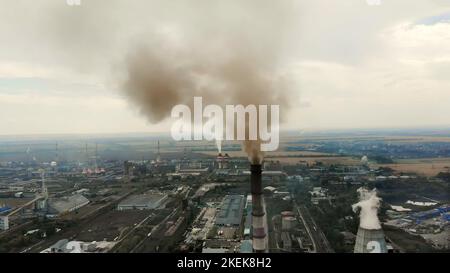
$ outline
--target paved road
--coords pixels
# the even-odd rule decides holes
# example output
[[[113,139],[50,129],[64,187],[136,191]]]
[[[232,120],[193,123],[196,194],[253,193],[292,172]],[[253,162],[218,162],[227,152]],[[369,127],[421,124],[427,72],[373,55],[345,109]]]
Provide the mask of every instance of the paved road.
[[[321,252],[332,253],[334,252],[328,240],[321,229],[318,227],[314,219],[310,214],[308,209],[304,206],[303,205],[303,209],[308,218],[311,220],[311,224],[315,233],[318,235],[319,248],[321,249]]]
[[[302,212],[296,202],[294,202],[295,208],[296,208],[300,218],[302,221],[304,225],[312,243],[313,247],[313,252],[317,252],[317,245],[316,240],[315,240],[309,225],[304,216]]]

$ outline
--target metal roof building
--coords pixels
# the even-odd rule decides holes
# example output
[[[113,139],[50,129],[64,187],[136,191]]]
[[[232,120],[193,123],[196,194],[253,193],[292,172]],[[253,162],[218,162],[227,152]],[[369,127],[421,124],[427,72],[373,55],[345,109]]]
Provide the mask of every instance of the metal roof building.
[[[5,207],[0,207],[0,213],[5,213],[10,211],[11,210],[13,209],[11,207],[3,206]]]
[[[252,240],[242,240],[241,242],[240,249],[240,253],[252,253],[253,251],[253,249]]]
[[[244,195],[226,195],[222,203],[221,208],[216,217],[216,225],[223,226],[239,226],[241,223],[243,214],[244,204]]]
[[[49,206],[49,212],[52,213],[57,213],[59,214],[73,211],[86,205],[90,202],[87,198],[80,194],[76,194],[69,196],[60,198],[50,199],[48,204]]]

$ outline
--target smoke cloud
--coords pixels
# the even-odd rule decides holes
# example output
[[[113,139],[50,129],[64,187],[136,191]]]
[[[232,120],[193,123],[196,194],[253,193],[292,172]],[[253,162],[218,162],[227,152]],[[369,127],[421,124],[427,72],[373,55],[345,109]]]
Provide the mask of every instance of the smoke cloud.
[[[126,59],[126,75],[122,87],[125,95],[151,123],[158,123],[169,117],[173,106],[180,104],[193,105],[193,96],[202,96],[204,104],[216,104],[223,107],[227,104],[280,105],[282,119],[295,99],[291,97],[286,79],[279,64],[284,43],[284,34],[290,14],[288,0],[278,4],[271,1],[258,1],[258,5],[250,5],[246,2],[236,1],[226,7],[239,10],[234,17],[229,15],[226,20],[213,20],[200,27],[195,23],[189,24],[189,20],[183,25],[172,25],[171,27],[157,30],[149,36],[143,37],[138,46],[130,50]],[[251,163],[261,163],[263,155],[260,150],[260,141],[243,141],[243,149],[249,156]],[[218,4],[214,8],[221,8]]]
[[[279,104],[282,122],[295,98],[289,96],[287,87],[292,83],[288,81],[286,74],[292,73],[286,65],[293,62],[293,44],[298,39],[297,24],[299,4],[291,0],[229,0],[225,1],[209,0],[186,1],[139,0],[131,1],[109,0],[107,4],[100,0],[85,1],[79,6],[69,6],[63,1],[41,0],[38,4],[27,1],[16,1],[0,11],[1,18],[5,17],[7,24],[0,25],[0,30],[7,41],[16,39],[20,46],[9,46],[5,58],[14,55],[34,62],[38,60],[44,64],[59,64],[69,68],[67,73],[71,79],[74,71],[88,82],[97,83],[97,78],[102,78],[102,83],[107,89],[120,90],[134,108],[143,115],[150,123],[157,124],[169,117],[172,107],[178,104],[192,105],[193,96],[202,96],[204,104],[215,104],[220,105]],[[261,162],[262,154],[256,149],[257,143],[245,142],[243,149],[251,153],[250,158]],[[26,49],[30,39],[44,42],[34,44],[34,51]]]
[[[380,222],[378,216],[378,210],[380,206],[381,200],[377,195],[376,188],[370,191],[364,187],[360,187],[357,191],[359,195],[359,202],[351,206],[355,213],[360,208],[360,227],[366,229],[374,230],[375,229],[381,229]]]

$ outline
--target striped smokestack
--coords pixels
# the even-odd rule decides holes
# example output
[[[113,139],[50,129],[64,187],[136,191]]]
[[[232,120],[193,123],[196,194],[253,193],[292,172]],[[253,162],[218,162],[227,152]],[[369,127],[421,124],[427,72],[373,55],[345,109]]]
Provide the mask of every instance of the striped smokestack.
[[[265,252],[265,238],[266,236],[264,222],[264,215],[265,215],[263,206],[262,185],[262,168],[261,164],[252,164],[250,169],[251,173],[251,182],[252,204],[252,214],[253,244],[253,248],[254,252]]]

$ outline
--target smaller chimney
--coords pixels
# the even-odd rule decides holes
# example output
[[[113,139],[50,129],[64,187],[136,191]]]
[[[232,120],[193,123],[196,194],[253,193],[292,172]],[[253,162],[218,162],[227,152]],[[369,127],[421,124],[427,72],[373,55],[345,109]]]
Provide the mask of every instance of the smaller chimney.
[[[216,160],[218,165],[218,167],[219,169],[223,169],[224,158],[221,153],[219,153]]]
[[[229,168],[228,167],[230,156],[229,157],[228,153],[225,153],[223,160],[223,166],[221,166],[225,169]]]

